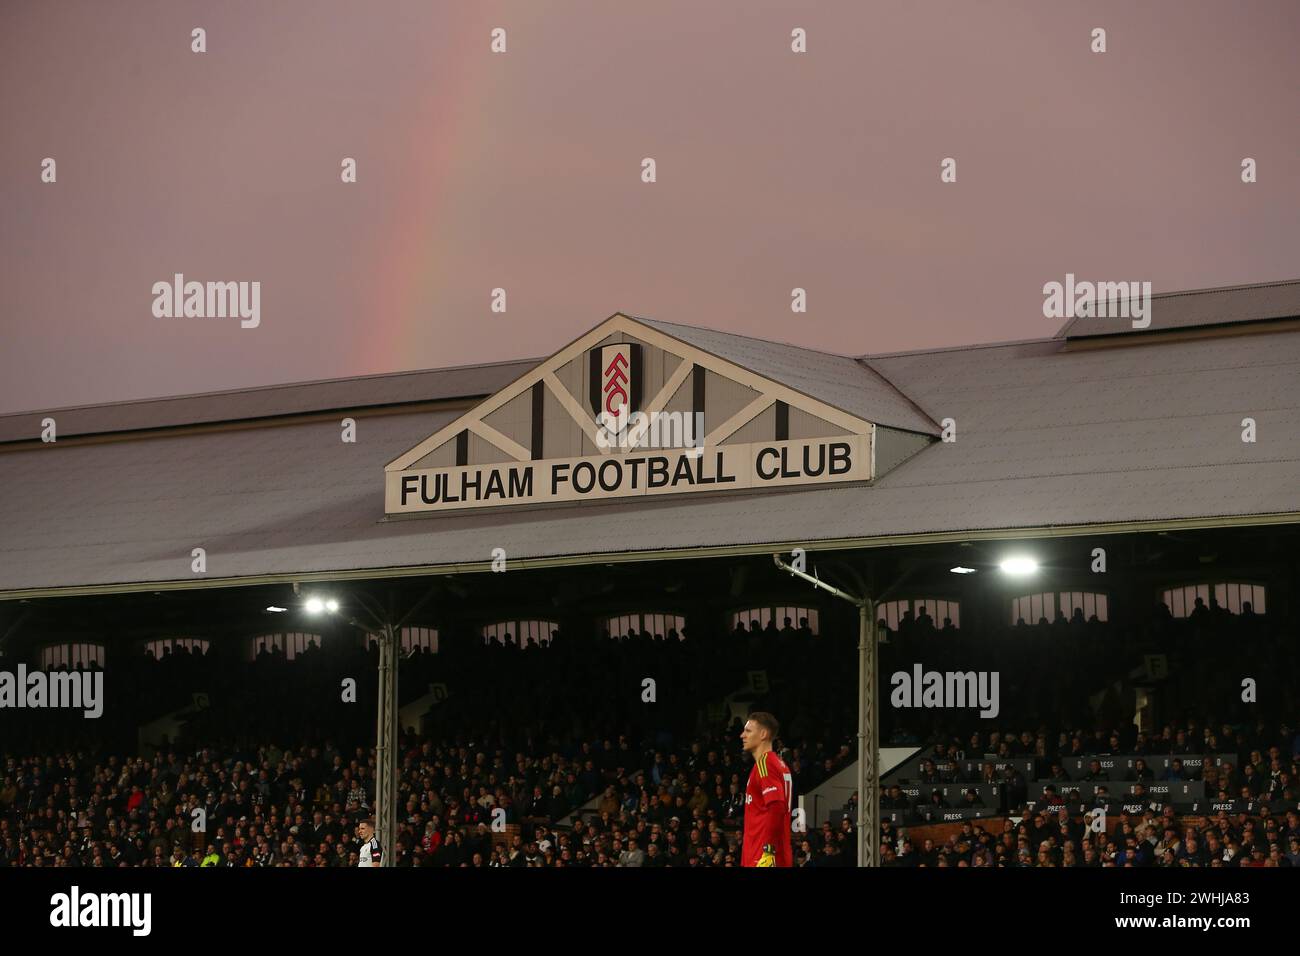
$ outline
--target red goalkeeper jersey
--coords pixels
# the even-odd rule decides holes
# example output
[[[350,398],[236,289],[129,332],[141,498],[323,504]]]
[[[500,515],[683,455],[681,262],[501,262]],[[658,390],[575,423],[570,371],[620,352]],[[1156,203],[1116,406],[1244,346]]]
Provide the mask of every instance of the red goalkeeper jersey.
[[[757,757],[748,780],[745,802],[742,865],[749,867],[755,866],[763,852],[764,845],[770,845],[774,848],[775,865],[779,867],[792,867],[791,825],[792,813],[792,776],[787,766],[775,752],[768,752]]]

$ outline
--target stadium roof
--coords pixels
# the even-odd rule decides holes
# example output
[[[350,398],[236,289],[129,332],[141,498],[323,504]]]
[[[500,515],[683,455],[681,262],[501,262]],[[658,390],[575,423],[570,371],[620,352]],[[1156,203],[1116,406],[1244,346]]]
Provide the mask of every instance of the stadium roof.
[[[433,370],[424,370],[180,396],[46,410],[0,416],[0,443],[29,440],[40,433],[42,419],[50,415],[57,419],[59,438],[219,423],[247,422],[289,415],[373,408],[431,401],[480,398],[493,392],[534,366],[540,359],[534,359]]]
[[[1300,280],[1167,293],[1151,296],[1151,322],[1147,329],[1134,329],[1130,319],[1121,317],[1077,317],[1069,319],[1057,334],[1057,338],[1078,339],[1118,335],[1137,336],[1163,332],[1300,317]]]
[[[939,436],[941,429],[907,397],[874,370],[851,357],[831,354],[785,344],[707,329],[642,318],[635,319],[679,340],[793,388],[842,410],[882,425]]]
[[[37,437],[44,411],[0,419],[0,596],[7,597],[487,569],[493,548],[504,548],[514,567],[774,550],[779,547],[851,547],[942,540],[1296,522],[1300,507],[1300,329],[1282,320],[1253,334],[1204,337],[1124,336],[1138,347],[1072,349],[1060,338],[852,359],[667,323],[636,320],[823,398],[848,403],[869,419],[933,433],[933,423],[955,420],[956,441],[936,441],[869,484],[716,495],[680,495],[525,509],[384,519],[384,465],[456,418],[466,403],[515,379],[536,361],[365,378],[70,410],[59,414],[60,441],[44,445]],[[362,408],[356,445],[339,442],[339,413]],[[1256,314],[1260,287],[1244,287],[1240,312],[1230,302],[1218,314]],[[191,548],[207,549],[207,574],[191,574]],[[1242,419],[1256,422],[1257,442],[1242,442]],[[1207,312],[1194,310],[1185,321],[1195,326]]]

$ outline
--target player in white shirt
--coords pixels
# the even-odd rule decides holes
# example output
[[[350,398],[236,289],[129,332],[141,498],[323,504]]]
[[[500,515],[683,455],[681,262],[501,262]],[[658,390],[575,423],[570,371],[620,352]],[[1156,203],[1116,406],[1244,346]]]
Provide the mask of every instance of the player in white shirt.
[[[356,835],[361,842],[359,866],[363,868],[370,867],[379,867],[381,863],[381,850],[379,842],[375,834],[375,828],[372,820],[367,819],[360,822],[356,829]]]

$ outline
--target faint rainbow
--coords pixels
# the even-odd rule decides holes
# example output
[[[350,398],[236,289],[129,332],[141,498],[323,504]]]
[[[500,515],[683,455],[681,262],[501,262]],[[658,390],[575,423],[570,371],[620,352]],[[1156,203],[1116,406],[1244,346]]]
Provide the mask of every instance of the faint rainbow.
[[[435,357],[412,358],[406,350],[430,324],[452,321],[452,317],[429,314],[426,310],[439,284],[447,279],[443,247],[454,240],[438,220],[450,191],[471,188],[473,184],[456,178],[457,161],[468,153],[486,126],[496,88],[488,48],[490,25],[480,16],[457,27],[467,37],[482,36],[481,46],[465,43],[465,54],[453,71],[439,70],[440,77],[451,76],[451,83],[440,78],[411,114],[409,123],[401,130],[407,141],[402,150],[411,158],[401,173],[406,186],[398,215],[370,270],[371,293],[362,299],[369,314],[364,340],[362,367],[373,373],[450,364]]]

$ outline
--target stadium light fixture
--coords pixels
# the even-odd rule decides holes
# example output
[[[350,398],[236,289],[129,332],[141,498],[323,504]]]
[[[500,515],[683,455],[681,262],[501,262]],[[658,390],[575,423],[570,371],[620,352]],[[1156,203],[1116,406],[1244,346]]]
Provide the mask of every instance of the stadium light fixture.
[[[266,607],[266,612],[277,613],[282,613],[287,611],[287,608],[273,605]]]
[[[337,599],[326,597],[312,596],[304,602],[303,607],[306,612],[313,615],[321,614],[323,612],[327,612],[334,615],[340,611],[340,605]]]
[[[950,569],[950,573],[961,574],[968,574],[975,573],[976,569],[958,565]]]
[[[1000,564],[1000,569],[1005,573],[1012,576],[1021,577],[1034,574],[1038,569],[1038,563],[1032,558],[1025,556],[1013,556],[1003,560]]]

